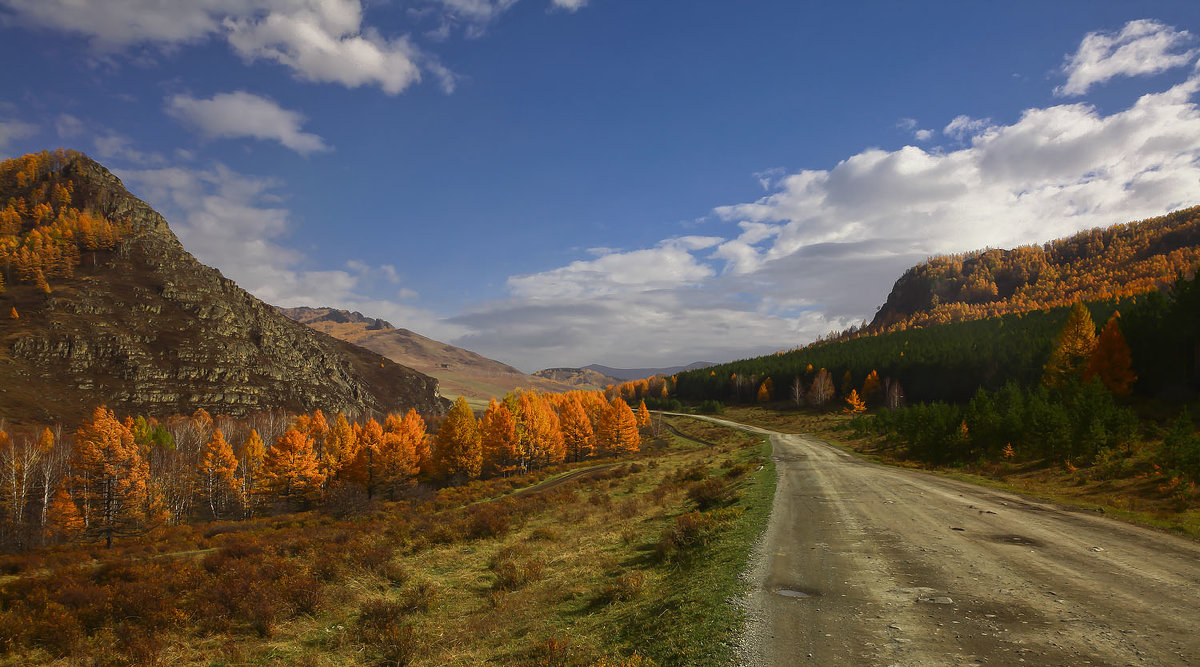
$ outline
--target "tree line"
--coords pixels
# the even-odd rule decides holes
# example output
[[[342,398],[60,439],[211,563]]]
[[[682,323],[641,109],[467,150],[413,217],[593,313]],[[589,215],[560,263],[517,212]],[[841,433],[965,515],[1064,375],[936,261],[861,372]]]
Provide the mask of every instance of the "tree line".
[[[110,546],[114,539],[165,525],[197,520],[249,518],[259,514],[317,507],[353,498],[398,500],[421,484],[439,486],[463,484],[474,479],[514,475],[563,463],[638,452],[651,415],[643,402],[635,412],[620,396],[608,401],[600,391],[543,394],[525,390],[491,402],[479,418],[461,396],[445,417],[429,423],[414,411],[355,421],[340,412],[330,420],[320,410],[300,415],[266,413],[240,420],[199,410],[191,415],[160,420],[138,416],[121,417],[101,406],[71,434],[59,428],[0,429],[0,548],[17,549],[70,540],[100,540]]]

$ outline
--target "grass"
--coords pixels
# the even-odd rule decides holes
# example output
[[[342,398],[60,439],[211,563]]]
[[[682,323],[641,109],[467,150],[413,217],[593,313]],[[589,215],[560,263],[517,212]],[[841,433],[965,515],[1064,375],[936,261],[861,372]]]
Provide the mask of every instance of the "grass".
[[[988,462],[936,467],[903,458],[891,444],[874,437],[856,437],[848,426],[850,417],[839,412],[819,412],[776,407],[738,406],[727,408],[723,418],[786,433],[807,433],[864,458],[888,465],[919,469],[961,480],[1108,515],[1131,523],[1165,530],[1200,539],[1200,508],[1195,497],[1183,502],[1162,489],[1169,481],[1164,473],[1155,470],[1146,446],[1135,446],[1123,467],[1096,465],[1071,469],[1037,460],[1022,463]]]
[[[774,487],[774,472],[765,438],[679,419],[676,428],[701,430],[711,447],[666,434],[648,443],[642,455],[605,462],[565,481],[579,466],[534,479],[484,483],[424,502],[379,503],[345,519],[314,512],[234,522],[178,526],[151,537],[121,542],[110,552],[89,545],[32,552],[2,563],[12,573],[0,588],[0,663],[17,665],[93,660],[97,663],[303,665],[383,664],[702,665],[728,664],[742,613],[732,601],[743,588],[738,579],[769,513]],[[151,594],[169,602],[163,610],[131,616],[121,601]],[[720,493],[698,496],[697,487]]]

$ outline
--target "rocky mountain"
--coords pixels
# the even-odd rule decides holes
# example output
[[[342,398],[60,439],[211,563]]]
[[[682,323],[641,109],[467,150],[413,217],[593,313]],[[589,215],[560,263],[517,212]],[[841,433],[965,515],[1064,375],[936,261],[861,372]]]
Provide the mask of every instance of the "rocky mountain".
[[[693,363],[683,366],[676,366],[656,368],[633,368],[629,369],[615,368],[594,364],[584,367],[584,370],[594,371],[604,375],[618,379],[622,381],[648,378],[655,375],[662,375],[667,376],[686,371],[709,367],[715,365],[713,362],[702,362]]]
[[[0,232],[0,247],[9,250],[24,243],[43,255],[9,253],[18,263],[7,262],[0,325],[0,415],[10,421],[73,422],[100,403],[121,412],[154,415],[192,412],[198,408],[237,416],[272,409],[358,413],[403,411],[411,407],[429,415],[445,412],[445,402],[437,397],[437,380],[371,352],[295,323],[188,254],[160,214],[128,192],[116,176],[83,154],[63,152],[20,158],[0,165],[0,200],[32,212]],[[44,279],[54,248],[45,227],[87,229],[79,212],[113,222],[122,237],[105,248],[103,242],[59,241],[58,278]],[[46,199],[50,217],[57,213],[58,221],[48,224],[32,203]]]
[[[602,389],[609,385],[620,384],[623,380],[590,369],[580,368],[550,368],[537,371],[534,375],[541,378],[568,385],[577,389]]]
[[[376,352],[392,360],[438,378],[443,396],[463,396],[481,401],[494,397],[498,398],[515,389],[528,388],[551,392],[568,391],[574,386],[553,379],[528,375],[513,367],[470,351],[431,339],[403,328],[397,328],[385,320],[365,316],[360,313],[324,307],[300,307],[279,309],[289,318],[337,338]]]

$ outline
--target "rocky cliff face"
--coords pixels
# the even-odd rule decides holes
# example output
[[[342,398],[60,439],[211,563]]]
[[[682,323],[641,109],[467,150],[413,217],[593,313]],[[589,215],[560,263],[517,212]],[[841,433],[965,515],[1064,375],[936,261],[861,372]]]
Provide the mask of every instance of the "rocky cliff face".
[[[100,403],[122,412],[155,415],[191,412],[198,408],[234,416],[274,409],[355,413],[404,411],[411,407],[425,414],[441,414],[445,408],[436,380],[375,354],[293,322],[188,254],[160,215],[125,190],[118,178],[94,161],[78,155],[62,171],[74,186],[73,205],[113,220],[127,220],[134,230],[111,252],[85,253],[73,279],[55,284],[49,295],[30,285],[10,285],[4,299],[19,311],[19,319],[0,319],[0,415],[14,421],[74,421]],[[12,195],[0,189],[0,203]]]

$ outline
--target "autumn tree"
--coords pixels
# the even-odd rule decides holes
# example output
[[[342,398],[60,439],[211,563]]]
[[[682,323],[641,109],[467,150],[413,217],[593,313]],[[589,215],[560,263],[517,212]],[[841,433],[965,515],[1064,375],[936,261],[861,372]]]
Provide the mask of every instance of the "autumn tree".
[[[558,416],[548,402],[534,392],[523,392],[518,400],[517,431],[521,449],[527,454],[530,467],[543,467],[560,463],[565,459],[566,453],[563,436]]]
[[[1083,375],[1084,382],[1088,382],[1097,377],[1114,396],[1128,396],[1137,378],[1133,370],[1131,353],[1123,335],[1119,323],[1120,313],[1116,312],[1107,322],[1096,342]]]
[[[425,422],[415,409],[411,409],[401,418],[397,415],[389,415],[385,421],[382,450],[384,454],[382,470],[384,480],[388,488],[391,498],[395,500],[400,490],[412,484],[420,472],[422,460],[428,455],[426,426]]]
[[[834,387],[832,375],[827,369],[821,368],[817,373],[809,390],[808,398],[811,405],[821,407],[825,405],[833,398],[834,392]]]
[[[136,446],[131,430],[117,420],[113,412],[99,406],[93,413],[92,419],[83,423],[77,430],[71,464],[75,499],[83,504],[83,517],[86,533],[104,538],[106,547],[110,547],[115,536],[133,533],[145,526],[149,467]]]
[[[239,490],[238,482],[235,476],[239,463],[238,459],[219,428],[213,430],[213,436],[201,451],[199,461],[196,466],[199,487],[202,498],[206,501],[213,517],[219,516],[233,498],[237,497]]]
[[[854,388],[853,376],[849,370],[846,370],[843,375],[840,387],[840,393],[844,396],[848,395],[850,391]]]
[[[794,378],[791,387],[791,399],[796,406],[800,406],[803,404],[805,397],[805,389],[802,377],[798,376]]]
[[[383,429],[375,419],[369,419],[363,426],[357,437],[357,451],[356,456],[347,469],[347,477],[362,486],[370,500],[386,484],[385,470],[387,455]]]
[[[357,453],[357,443],[353,430],[344,414],[340,412],[336,416],[334,425],[329,428],[325,435],[325,445],[320,460],[321,472],[326,475],[327,480],[337,475],[343,467],[353,461]]]
[[[480,477],[482,466],[482,453],[481,440],[477,421],[470,407],[461,395],[451,408],[436,436],[433,457],[434,468],[439,476],[459,482]]]
[[[83,518],[70,492],[64,487],[60,486],[55,493],[47,509],[46,532],[48,537],[53,540],[66,541],[72,540],[82,533],[85,528]]]
[[[255,504],[257,485],[265,456],[265,449],[264,444],[257,430],[252,428],[243,443],[239,452],[240,491],[245,508],[247,517],[252,516]]]
[[[583,460],[592,455],[595,447],[595,436],[591,421],[578,396],[569,394],[560,411],[560,424],[565,448],[566,460],[576,462]]]
[[[596,436],[598,446],[607,453],[619,455],[640,451],[641,439],[638,432],[636,418],[627,403],[619,398],[614,398],[610,404],[603,418],[597,425]]]
[[[1050,357],[1044,367],[1043,384],[1049,387],[1060,387],[1068,378],[1077,378],[1081,379],[1087,368],[1089,359],[1096,344],[1095,326],[1089,311],[1082,303],[1075,303],[1064,326],[1056,338]]]
[[[649,428],[651,421],[651,416],[644,400],[641,400],[639,406],[637,413],[637,423],[639,428]]]
[[[862,395],[861,396],[864,402],[876,402],[882,393],[882,387],[877,370],[872,370],[864,379]]]
[[[845,401],[847,405],[842,411],[848,414],[858,414],[864,412],[866,409],[866,405],[860,398],[857,391],[853,389],[851,389],[849,394],[846,396]]]
[[[290,427],[264,455],[262,469],[263,491],[284,502],[298,501],[302,504],[307,504],[318,494],[325,477],[319,472],[319,466],[311,437],[305,432]]]
[[[504,403],[491,399],[480,423],[481,439],[484,463],[484,475],[507,475],[520,470],[525,466],[525,457],[520,447],[520,442],[518,437],[516,420],[512,412]]]
[[[772,398],[770,389],[765,381],[758,387],[756,398],[757,402],[764,403],[770,402],[771,398]]]

